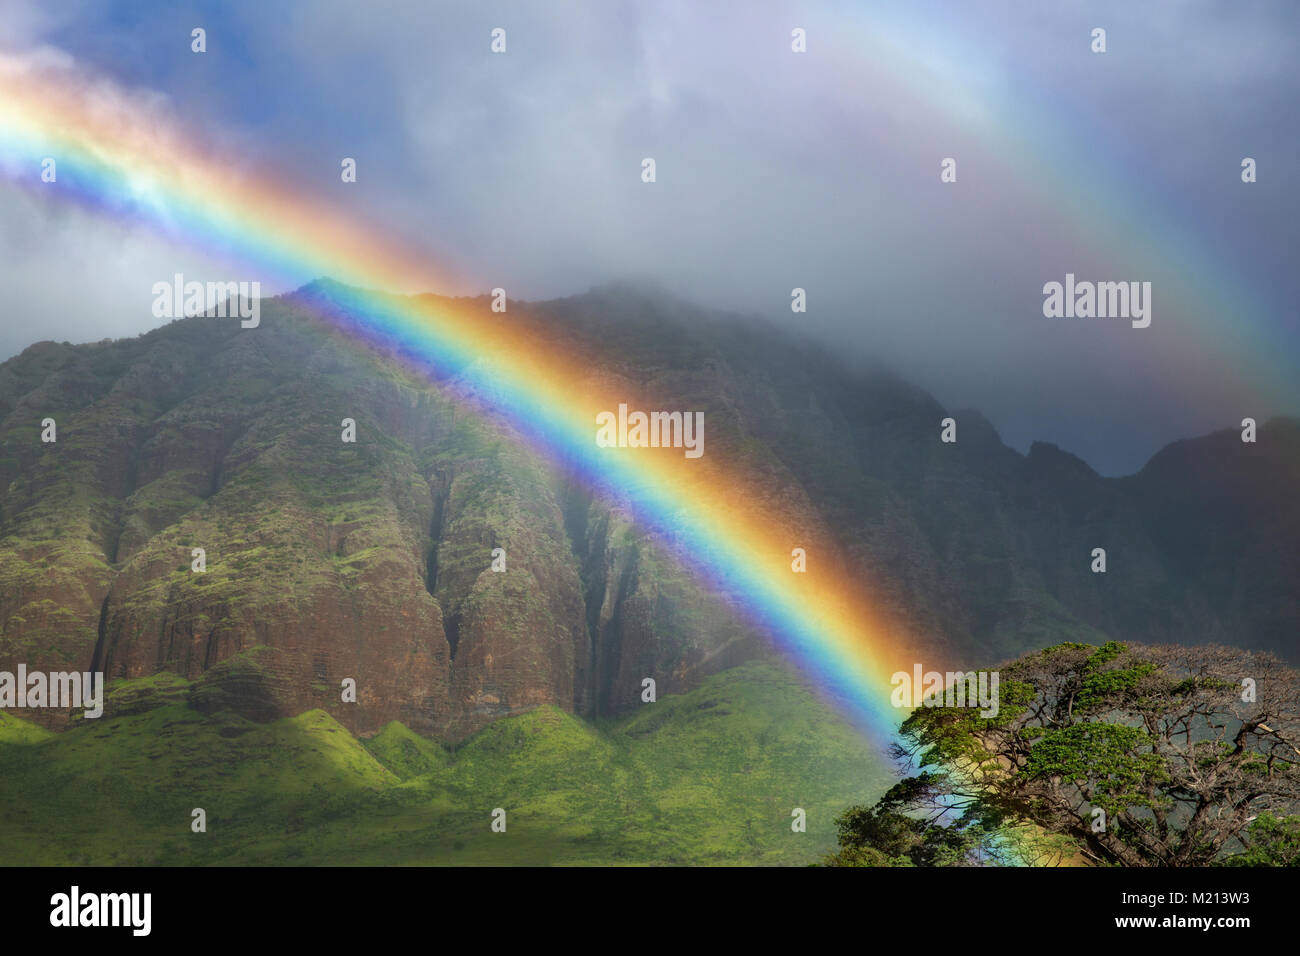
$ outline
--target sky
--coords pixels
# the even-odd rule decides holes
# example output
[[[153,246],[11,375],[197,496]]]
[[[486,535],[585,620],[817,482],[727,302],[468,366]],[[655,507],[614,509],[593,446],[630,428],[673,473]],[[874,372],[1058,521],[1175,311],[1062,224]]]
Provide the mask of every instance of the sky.
[[[647,280],[704,306],[764,315],[856,355],[884,359],[951,408],[977,407],[1014,448],[1051,440],[1107,474],[1132,473],[1166,442],[1300,410],[1300,211],[1295,176],[1300,147],[1300,5],[1290,2],[818,2],[356,2],[296,0],[209,3],[0,0],[0,60],[78,73],[100,94],[184,127],[249,170],[273,170],[333,207],[376,224],[439,264],[446,294],[479,294],[499,286],[520,300],[567,296],[616,279]],[[0,179],[0,360],[41,339],[81,342],[135,334],[162,323],[151,310],[153,283],[173,275],[230,278],[221,260],[167,241],[147,228],[58,203],[10,169]],[[1124,320],[1045,318],[1043,286],[1070,273],[1082,280],[1152,282],[1152,325],[1137,330]],[[313,280],[314,275],[268,278],[267,295]],[[357,159],[357,183],[340,181],[341,158]],[[806,289],[808,313],[790,311],[792,288]],[[1242,158],[1256,159],[1258,181],[1241,182]],[[941,182],[940,162],[956,159],[957,182]],[[192,28],[206,30],[207,52],[191,52]],[[642,158],[656,159],[656,182],[641,182]],[[490,51],[495,27],[506,30],[506,52]],[[791,50],[793,29],[806,31],[806,53]],[[1097,27],[1106,30],[1106,53],[1092,51]]]

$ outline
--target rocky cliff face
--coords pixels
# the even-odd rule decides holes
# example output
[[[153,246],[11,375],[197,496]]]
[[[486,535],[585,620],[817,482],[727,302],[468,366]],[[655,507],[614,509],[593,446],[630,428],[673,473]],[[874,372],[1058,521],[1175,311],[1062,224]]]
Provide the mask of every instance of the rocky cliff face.
[[[637,703],[642,676],[656,676],[661,694],[691,688],[707,675],[765,652],[765,644],[609,502],[596,500],[501,426],[472,415],[390,359],[340,339],[301,306],[331,294],[324,285],[264,304],[258,335],[241,335],[237,322],[189,318],[132,340],[81,346],[40,343],[0,366],[0,669],[103,669],[110,679],[171,671],[194,680],[194,705],[268,717],[322,706],[359,734],[396,719],[421,732],[455,741],[497,717],[548,703],[583,714],[621,712]],[[1300,563],[1300,423],[1278,419],[1262,428],[1258,445],[1242,445],[1232,432],[1169,447],[1133,478],[1105,479],[1054,446],[1035,445],[1027,457],[1006,448],[978,413],[946,412],[931,397],[878,368],[854,368],[764,326],[709,314],[624,286],[524,308],[569,349],[621,357],[601,372],[707,413],[712,436],[743,451],[797,521],[839,541],[847,573],[863,575],[882,604],[914,633],[921,661],[983,663],[1063,639],[1220,640],[1292,655],[1300,616],[1294,584]],[[939,443],[939,419],[958,418],[958,444]],[[1091,548],[1107,548],[1109,573],[1089,572]],[[356,680],[359,707],[340,702],[343,679]],[[57,443],[41,443],[43,418],[56,419]],[[342,419],[356,420],[356,443],[341,441]],[[507,573],[491,571],[495,548],[504,549]],[[194,548],[204,549],[206,572],[192,571]],[[56,711],[28,715],[57,722]]]
[[[494,718],[548,704],[585,714],[621,711],[639,699],[641,677],[653,672],[663,689],[687,689],[712,672],[751,657],[760,647],[720,603],[679,571],[620,513],[586,494],[504,429],[465,412],[396,364],[339,339],[289,299],[266,303],[259,335],[248,336],[214,318],[180,321],[136,340],[82,347],[42,343],[0,368],[0,535],[0,669],[102,669],[109,679],[171,671],[198,681],[195,704],[206,709],[228,707],[258,717],[325,707],[356,732],[370,732],[395,719],[425,733],[458,740]],[[356,680],[359,707],[341,704],[343,679]],[[42,444],[39,422],[55,418],[58,441]],[[356,443],[341,441],[345,417],[356,421]],[[58,711],[29,711],[33,718],[58,723]],[[497,548],[503,549],[506,574],[491,570]],[[203,548],[206,571],[193,571],[195,548]]]

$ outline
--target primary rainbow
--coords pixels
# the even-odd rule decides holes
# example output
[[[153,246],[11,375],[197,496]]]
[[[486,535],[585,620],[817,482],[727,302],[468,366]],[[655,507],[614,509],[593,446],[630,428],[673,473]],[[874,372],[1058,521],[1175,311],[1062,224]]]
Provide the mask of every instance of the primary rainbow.
[[[349,287],[346,309],[321,308],[320,315],[366,343],[399,350],[435,370],[456,369],[456,390],[467,403],[509,423],[521,436],[588,482],[594,490],[627,506],[644,526],[675,541],[674,551],[766,634],[858,725],[882,740],[894,732],[902,713],[890,705],[889,675],[914,665],[904,637],[873,608],[862,582],[853,578],[822,527],[796,527],[771,478],[746,463],[742,451],[706,431],[706,456],[688,460],[679,449],[601,449],[595,445],[596,413],[619,407],[673,409],[672,405],[646,404],[597,363],[560,351],[526,318],[490,313],[483,301],[388,294],[437,286],[447,278],[433,273],[424,257],[270,178],[243,174],[225,158],[194,144],[176,125],[143,115],[71,77],[0,68],[0,170],[34,191],[68,199],[121,221],[138,222],[206,252],[258,264],[277,275],[326,275]],[[808,550],[808,573],[793,574],[790,555],[796,546]],[[57,181],[41,182],[42,158],[56,158]]]

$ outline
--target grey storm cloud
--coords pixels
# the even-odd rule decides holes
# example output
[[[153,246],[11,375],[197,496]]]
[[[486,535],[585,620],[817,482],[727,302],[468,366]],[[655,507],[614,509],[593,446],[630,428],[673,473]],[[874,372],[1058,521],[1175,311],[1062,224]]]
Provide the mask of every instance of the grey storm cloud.
[[[330,200],[388,225],[461,277],[455,294],[505,286],[513,298],[566,296],[615,278],[648,279],[698,303],[790,321],[852,354],[881,356],[953,407],[979,407],[1014,447],[1051,439],[1109,473],[1133,470],[1162,442],[1232,424],[1246,412],[1214,406],[1192,370],[1171,376],[1167,364],[1179,317],[1159,310],[1181,291],[1164,249],[1192,237],[1223,256],[1223,268],[1284,312],[1299,291],[1293,267],[1300,217],[1283,166],[1296,156],[1297,13],[1285,4],[975,3],[379,3],[317,0],[279,4],[233,2],[217,13],[168,3],[126,25],[111,5],[69,4],[56,15],[19,3],[5,53],[49,45],[130,87],[166,93],[176,114],[215,130],[251,161],[291,171]],[[0,330],[0,357],[41,338],[88,340],[134,333],[154,325],[146,292],[157,279],[212,267],[199,252],[178,255],[154,237],[0,187],[1,288],[10,313]],[[1054,326],[1041,315],[1041,286],[1071,270],[1099,279],[1160,279],[1151,335],[1087,324]],[[1122,195],[1097,198],[1096,237],[1080,241],[1065,208],[1082,201],[1068,173],[1100,167]],[[1147,239],[1112,252],[1107,229],[1132,235],[1149,205],[1163,215]],[[1244,210],[1236,168],[1243,155],[1260,156],[1265,171]],[[210,34],[207,63],[188,52],[188,28],[201,21]],[[356,189],[338,188],[338,157],[358,158]],[[957,156],[960,180],[949,190],[939,182],[939,159]],[[1098,57],[1087,48],[1092,27],[1108,29],[1109,51]],[[808,289],[809,314],[790,315],[790,289]],[[507,29],[507,54],[488,53],[490,30]],[[807,29],[809,53],[790,53],[792,27]],[[641,158],[656,159],[657,183],[640,182]],[[1276,317],[1296,343],[1294,306]]]

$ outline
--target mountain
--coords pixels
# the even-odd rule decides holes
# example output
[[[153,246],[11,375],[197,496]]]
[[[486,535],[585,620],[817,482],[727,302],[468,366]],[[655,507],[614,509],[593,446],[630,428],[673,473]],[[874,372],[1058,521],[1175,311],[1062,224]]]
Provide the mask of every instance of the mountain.
[[[419,736],[456,744],[496,720],[546,706],[598,720],[638,709],[642,677],[655,674],[661,696],[688,692],[712,675],[769,653],[765,642],[652,541],[617,503],[599,500],[501,424],[468,413],[446,396],[460,369],[421,379],[395,356],[348,341],[317,318],[320,308],[348,309],[349,290],[325,281],[264,303],[258,334],[241,333],[236,320],[182,319],[133,339],[86,345],[39,343],[0,366],[0,669],[101,669],[111,681],[177,675],[177,707],[267,722],[321,709],[352,732],[369,737],[396,720]],[[1063,639],[1230,643],[1296,657],[1300,555],[1300,421],[1264,422],[1254,445],[1227,431],[1168,446],[1135,476],[1105,479],[1069,453],[1039,442],[1025,456],[1007,447],[978,412],[949,409],[886,369],[849,361],[760,321],[698,309],[660,293],[619,283],[548,303],[511,303],[511,313],[611,376],[705,412],[711,428],[765,474],[765,486],[799,522],[838,542],[846,572],[859,576],[882,609],[904,624],[923,663],[985,665]],[[509,574],[489,572],[493,548],[508,549]],[[940,443],[940,419],[956,418],[958,442]],[[22,716],[56,727],[67,714],[31,710]],[[358,704],[340,702],[343,679],[357,680]],[[1107,573],[1090,572],[1094,547],[1107,549]],[[344,417],[357,422],[356,444],[338,440]],[[44,418],[56,419],[57,442],[40,441]],[[207,572],[191,573],[193,548],[204,549]]]

